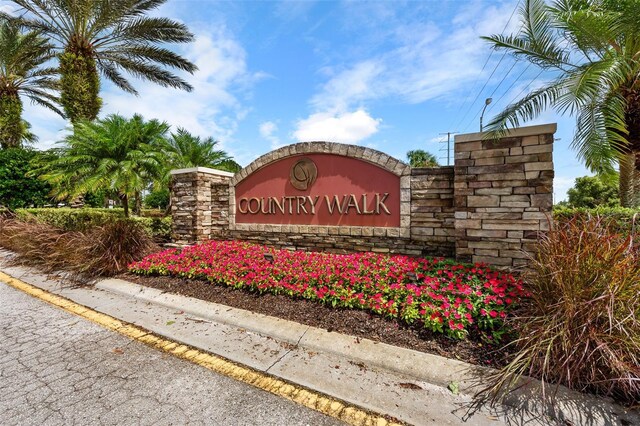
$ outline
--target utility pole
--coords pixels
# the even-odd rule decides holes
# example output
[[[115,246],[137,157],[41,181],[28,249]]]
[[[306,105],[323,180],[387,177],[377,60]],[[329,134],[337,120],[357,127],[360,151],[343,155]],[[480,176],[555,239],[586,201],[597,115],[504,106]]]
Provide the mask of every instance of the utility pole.
[[[451,165],[450,164],[450,143],[451,135],[454,135],[460,133],[456,131],[457,132],[453,132],[439,133],[439,135],[447,135],[447,149],[446,147],[447,155],[447,166]],[[442,148],[441,151],[443,150]]]

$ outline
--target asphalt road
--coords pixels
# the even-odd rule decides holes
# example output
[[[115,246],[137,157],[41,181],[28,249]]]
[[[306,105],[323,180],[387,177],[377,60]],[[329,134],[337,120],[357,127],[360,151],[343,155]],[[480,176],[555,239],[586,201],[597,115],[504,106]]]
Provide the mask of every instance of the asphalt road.
[[[0,283],[0,424],[5,425],[56,425],[60,424],[97,425],[186,425],[336,425],[338,421],[276,396],[158,351],[52,306]]]

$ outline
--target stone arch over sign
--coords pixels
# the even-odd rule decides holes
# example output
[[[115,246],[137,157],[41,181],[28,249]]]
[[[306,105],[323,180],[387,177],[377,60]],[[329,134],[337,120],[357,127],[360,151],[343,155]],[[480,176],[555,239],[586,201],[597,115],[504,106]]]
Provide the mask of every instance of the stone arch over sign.
[[[229,183],[229,230],[245,231],[299,233],[313,233],[323,235],[366,236],[410,238],[411,225],[411,168],[405,163],[382,152],[369,148],[353,145],[329,142],[304,142],[282,147],[258,158],[233,176]],[[311,225],[281,224],[236,223],[236,193],[235,188],[254,173],[267,166],[289,157],[300,156],[307,154],[325,154],[339,156],[357,160],[373,165],[398,177],[400,202],[399,209],[399,226],[388,227]]]

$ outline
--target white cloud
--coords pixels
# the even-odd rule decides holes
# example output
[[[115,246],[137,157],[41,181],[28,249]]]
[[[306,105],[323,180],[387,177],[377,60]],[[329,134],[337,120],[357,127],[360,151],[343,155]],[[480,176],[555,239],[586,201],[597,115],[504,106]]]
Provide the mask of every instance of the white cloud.
[[[246,63],[246,53],[242,46],[222,28],[214,32],[197,32],[195,41],[182,49],[180,53],[198,66],[198,71],[193,75],[179,74],[195,88],[192,92],[187,92],[165,88],[150,82],[131,79],[139,94],[138,98],[127,93],[107,83],[103,94],[104,104],[101,116],[113,113],[130,116],[137,112],[147,119],[157,118],[177,127],[183,127],[195,135],[212,136],[221,141],[222,146],[233,137],[239,123],[247,114],[248,108],[243,105],[241,96],[247,92],[255,82],[263,78],[263,74],[249,72]]]
[[[384,66],[374,60],[361,62],[357,64],[352,68],[339,73],[335,77],[330,79],[323,87],[322,91],[311,99],[311,104],[316,108],[320,110],[345,110],[351,104],[359,100],[368,99],[376,95],[373,83],[378,76],[383,72]]]
[[[0,12],[6,13],[12,15],[16,14],[15,13],[15,8],[10,4],[6,4],[6,2],[0,2]]]
[[[277,132],[278,128],[277,123],[270,121],[264,121],[259,126],[259,131],[261,136],[265,139],[269,141],[272,149],[277,149],[283,145],[278,137],[273,133]]]
[[[554,202],[557,203],[560,201],[563,201],[567,199],[567,193],[568,189],[572,188],[575,182],[576,177],[560,176],[556,176],[553,182],[554,198]]]
[[[392,44],[391,48],[350,63],[343,64],[342,68],[330,74],[330,78],[311,99],[311,105],[318,110],[346,110],[355,106],[361,107],[364,102],[394,97],[408,103],[418,103],[444,96],[454,97],[456,93],[466,95],[474,82],[486,79],[496,62],[492,62],[481,72],[482,66],[488,54],[488,46],[479,36],[501,33],[515,5],[510,3],[487,7],[484,3],[475,10],[472,20],[461,15],[453,18],[453,23],[415,22],[399,21],[389,14],[388,10],[377,19],[369,17],[370,25],[377,25],[380,29],[370,43],[380,43],[380,34],[384,34],[385,42]],[[507,32],[513,29],[516,19],[512,19]],[[497,61],[500,55],[493,55],[493,59]]]
[[[378,128],[382,120],[373,118],[364,109],[360,109],[353,112],[335,113],[325,112],[321,112],[313,114],[306,119],[299,120],[296,124],[297,128],[294,133],[294,137],[300,141],[329,141],[345,143],[355,143],[367,138],[378,131]]]

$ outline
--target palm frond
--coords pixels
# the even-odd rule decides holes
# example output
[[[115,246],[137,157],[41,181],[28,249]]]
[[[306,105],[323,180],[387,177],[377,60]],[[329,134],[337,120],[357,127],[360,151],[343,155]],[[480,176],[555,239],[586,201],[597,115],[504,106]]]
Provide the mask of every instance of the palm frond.
[[[108,61],[98,61],[98,68],[103,74],[106,78],[112,82],[118,87],[124,91],[135,95],[139,95],[137,91],[129,82],[118,70],[116,66],[112,63]]]
[[[549,107],[553,106],[556,102],[566,91],[561,80],[552,83],[546,86],[533,91],[518,101],[508,106],[493,118],[486,127],[486,131],[492,134],[496,137],[504,137],[509,127],[519,127],[522,122],[534,119]]]
[[[640,123],[640,109],[633,107],[635,100],[640,97],[640,17],[638,0],[556,0],[548,7],[543,0],[526,0],[520,11],[523,25],[519,35],[498,35],[484,38],[492,43],[495,49],[503,49],[546,70],[554,70],[554,80],[542,88],[534,90],[518,101],[508,106],[491,120],[488,137],[503,137],[508,130],[536,117],[546,109],[552,108],[563,114],[575,115],[577,126],[571,146],[589,169],[599,172],[611,172],[624,156],[626,162],[630,151],[640,155],[640,133],[634,123]]]
[[[59,98],[56,96],[46,92],[34,88],[24,89],[24,94],[30,99],[32,103],[42,106],[54,112],[63,118],[66,118],[64,112],[58,107],[59,103]]]
[[[122,56],[110,55],[105,54],[101,56],[104,64],[110,62],[131,74],[141,79],[148,80],[165,87],[171,87],[181,89],[189,92],[193,90],[193,86],[174,74],[159,66],[139,61],[131,60]]]
[[[612,11],[589,9],[585,9],[581,4],[571,0],[555,1],[549,9],[556,18],[556,25],[563,33],[589,60],[592,55],[602,59],[607,49],[611,46],[611,42],[617,40],[623,28],[620,14]]]
[[[197,67],[192,63],[179,55],[167,49],[149,45],[134,45],[130,46],[121,46],[111,49],[108,53],[109,57],[122,57],[132,61],[143,62],[145,63],[154,62],[165,65],[192,73],[197,71]]]
[[[160,18],[140,17],[120,23],[114,30],[114,39],[148,42],[154,43],[161,42],[184,43],[193,41],[194,37],[193,35],[184,24],[165,18]]]
[[[53,51],[64,51],[94,59],[101,74],[126,92],[136,94],[135,86],[129,82],[127,74],[165,86],[190,91],[193,87],[181,78],[175,75],[166,68],[173,68],[191,73],[198,69],[193,63],[168,49],[157,45],[163,43],[183,43],[192,41],[194,36],[184,24],[164,17],[149,17],[148,13],[164,4],[167,0],[16,0],[15,3],[21,8],[19,17],[5,16],[10,20],[30,29],[36,30],[50,38],[55,44]]]

